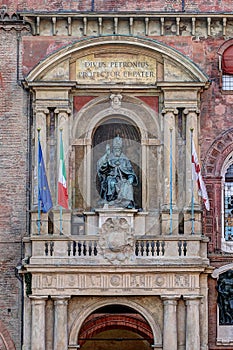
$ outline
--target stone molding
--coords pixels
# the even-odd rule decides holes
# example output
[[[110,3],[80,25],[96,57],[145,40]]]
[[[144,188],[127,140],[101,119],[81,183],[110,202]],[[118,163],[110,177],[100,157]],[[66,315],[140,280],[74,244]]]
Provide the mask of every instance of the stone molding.
[[[166,273],[157,272],[151,273],[139,272],[120,272],[122,273],[98,271],[100,272],[91,272],[89,268],[89,271],[84,271],[77,273],[68,273],[60,272],[48,273],[46,270],[45,273],[33,273],[32,284],[33,295],[31,297],[36,294],[36,298],[40,298],[39,295],[57,295],[57,299],[59,297],[64,299],[64,295],[73,295],[78,293],[80,295],[98,295],[100,292],[106,295],[116,295],[120,292],[125,295],[166,295],[170,297],[174,294],[174,290],[180,294],[185,294],[189,295],[198,294],[200,286],[199,283],[199,273],[190,272]]]
[[[20,11],[21,18],[20,19],[31,25],[33,35],[43,36],[43,30],[40,23],[46,20],[51,28],[52,34],[56,37],[58,28],[69,37],[73,37],[73,22],[79,20],[80,25],[84,27],[81,35],[80,36],[85,37],[89,35],[89,31],[94,22],[98,29],[97,36],[106,35],[104,28],[103,23],[107,21],[112,23],[112,34],[118,34],[122,26],[121,23],[121,19],[125,23],[128,19],[128,26],[124,30],[129,35],[134,35],[137,29],[135,19],[134,21],[135,12],[131,13],[129,10],[125,14],[121,12],[101,13],[92,11],[89,13],[75,12],[64,13],[60,12],[55,12],[49,15],[51,16],[46,15],[41,12],[36,12],[38,13]],[[182,36],[184,29],[189,35],[199,37],[199,35],[204,36],[204,37],[217,35],[212,29],[215,21],[219,21],[220,26],[219,35],[225,36],[230,25],[228,23],[233,17],[231,13],[209,13],[203,16],[203,13],[181,12],[183,13],[160,12],[162,13],[150,11],[137,17],[137,21],[140,20],[144,25],[144,29],[140,35],[150,36],[153,31],[155,31],[157,36],[164,36],[171,35]],[[175,22],[168,32],[167,30],[166,21],[170,21]],[[60,16],[64,21],[63,27],[59,24]],[[196,23],[197,19],[201,26],[202,33],[200,34],[200,25],[197,27]],[[182,28],[188,26],[188,30]]]

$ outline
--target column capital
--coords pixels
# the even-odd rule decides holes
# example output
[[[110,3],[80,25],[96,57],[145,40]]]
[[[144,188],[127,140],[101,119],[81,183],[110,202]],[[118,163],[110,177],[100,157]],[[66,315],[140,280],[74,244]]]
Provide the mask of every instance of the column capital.
[[[181,298],[181,295],[161,295],[161,300],[162,300],[164,305],[177,305],[177,301]]]
[[[162,300],[177,300],[181,298],[181,295],[175,294],[177,295],[162,295],[160,296]]]
[[[60,107],[58,108],[57,108],[53,111],[57,114],[63,113],[70,114],[71,114],[71,109],[68,107]]]
[[[201,299],[204,297],[199,295],[195,296],[189,295],[191,296],[183,296],[183,298],[185,302],[185,303],[188,307],[189,304],[190,308],[192,306],[199,305],[200,301],[200,299]]]
[[[200,114],[200,110],[197,108],[187,108],[185,109],[184,110],[184,114],[189,115],[187,114],[192,114],[193,113],[197,115]]]
[[[51,296],[52,301],[53,300],[55,305],[66,305],[68,304],[68,300],[72,297],[70,296]]]
[[[41,303],[41,304],[46,302],[47,299],[48,301],[48,296],[43,296],[33,295],[29,295],[29,297],[33,302],[38,304]]]
[[[178,110],[175,108],[163,108],[162,110],[162,114],[167,115],[168,114],[177,115],[178,114]]]
[[[49,114],[49,109],[46,107],[40,106],[36,106],[35,108],[35,112],[38,113]]]

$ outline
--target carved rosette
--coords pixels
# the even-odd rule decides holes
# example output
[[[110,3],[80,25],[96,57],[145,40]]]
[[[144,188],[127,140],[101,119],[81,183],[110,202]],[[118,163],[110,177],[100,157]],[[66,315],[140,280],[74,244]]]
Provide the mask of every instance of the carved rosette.
[[[100,232],[100,237],[99,244],[101,252],[104,258],[113,264],[117,264],[128,263],[132,262],[134,258],[134,244],[133,231],[129,224],[125,218],[108,218],[101,227]]]

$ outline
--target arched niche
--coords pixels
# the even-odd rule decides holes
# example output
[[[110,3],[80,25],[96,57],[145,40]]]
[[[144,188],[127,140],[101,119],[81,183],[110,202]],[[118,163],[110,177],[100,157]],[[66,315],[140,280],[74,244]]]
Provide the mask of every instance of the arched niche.
[[[106,144],[112,145],[113,138],[118,135],[123,139],[123,152],[130,160],[138,178],[138,185],[134,188],[135,198],[135,203],[137,208],[146,207],[147,195],[145,188],[148,180],[148,165],[147,161],[148,155],[148,148],[150,140],[154,140],[157,149],[161,146],[162,138],[158,115],[145,103],[140,99],[121,93],[121,104],[116,108],[112,105],[111,94],[93,99],[77,112],[74,111],[74,122],[72,130],[72,144],[74,145],[76,162],[75,169],[79,169],[74,173],[76,194],[74,207],[78,208],[83,207],[94,208],[98,207],[98,201],[100,198],[98,192],[97,165],[98,160],[105,152]],[[86,178],[86,182],[81,180]]]

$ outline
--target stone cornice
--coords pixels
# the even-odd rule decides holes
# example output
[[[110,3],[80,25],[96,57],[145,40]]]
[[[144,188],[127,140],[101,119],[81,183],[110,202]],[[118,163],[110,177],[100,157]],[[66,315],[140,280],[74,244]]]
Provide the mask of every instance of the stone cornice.
[[[72,20],[82,20],[83,24],[83,36],[91,36],[88,33],[88,21],[96,21],[98,29],[97,36],[105,35],[103,23],[104,20],[113,20],[113,34],[119,34],[120,22],[121,19],[128,21],[128,35],[134,35],[134,19],[140,20],[144,22],[144,33],[141,35],[150,36],[150,32],[149,28],[152,22],[157,22],[157,26],[159,33],[156,35],[174,35],[178,36],[183,34],[182,22],[189,24],[190,29],[188,29],[190,35],[194,36],[197,35],[196,22],[203,22],[207,36],[213,36],[218,35],[212,29],[214,21],[219,21],[222,27],[221,29],[221,33],[224,37],[227,33],[228,22],[233,20],[233,12],[202,12],[198,13],[194,12],[145,12],[141,11],[125,12],[94,12],[88,11],[84,12],[62,11],[57,12],[37,11],[19,11],[17,14],[26,22],[30,23],[33,35],[41,35],[40,22],[43,20],[50,20],[52,35],[57,36],[56,26],[58,21],[66,19],[67,23],[64,26],[68,36],[72,36]],[[174,26],[174,33],[167,34],[165,24],[166,20],[172,21]]]

